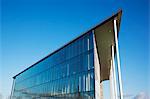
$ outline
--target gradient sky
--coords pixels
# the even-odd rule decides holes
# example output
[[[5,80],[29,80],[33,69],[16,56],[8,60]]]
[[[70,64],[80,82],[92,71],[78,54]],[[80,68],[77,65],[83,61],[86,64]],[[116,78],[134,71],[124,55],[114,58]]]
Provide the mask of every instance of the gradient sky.
[[[150,93],[148,86],[148,73],[149,68],[148,59],[149,41],[148,18],[150,17],[148,11],[149,4],[148,0],[85,0],[2,0],[1,5],[1,11],[0,16],[1,20],[0,29],[0,64],[0,92],[5,96],[10,94],[11,89],[13,80],[12,77],[23,70],[66,43],[79,35],[97,24],[110,16],[121,8],[123,11],[119,36],[119,42],[121,61],[121,65],[123,85],[123,90],[126,96],[134,96],[141,92],[145,92]]]

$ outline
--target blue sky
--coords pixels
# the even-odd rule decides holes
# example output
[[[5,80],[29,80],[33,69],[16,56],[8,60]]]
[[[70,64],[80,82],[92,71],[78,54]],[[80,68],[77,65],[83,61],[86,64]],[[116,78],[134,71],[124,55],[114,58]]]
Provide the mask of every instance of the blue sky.
[[[1,25],[0,23],[1,28],[0,35],[1,39],[0,52],[1,52],[0,57],[0,92],[4,95],[10,94],[12,83],[12,77],[48,54],[52,52],[74,38],[92,27],[110,16],[121,8],[123,12],[119,36],[119,43],[121,59],[121,64],[123,84],[123,90],[125,94],[134,96],[141,92],[145,92],[150,93],[148,89],[148,64],[148,51],[149,39],[148,20],[149,16],[148,9],[149,0],[123,0],[125,1],[117,0],[56,0],[2,0],[1,5]]]

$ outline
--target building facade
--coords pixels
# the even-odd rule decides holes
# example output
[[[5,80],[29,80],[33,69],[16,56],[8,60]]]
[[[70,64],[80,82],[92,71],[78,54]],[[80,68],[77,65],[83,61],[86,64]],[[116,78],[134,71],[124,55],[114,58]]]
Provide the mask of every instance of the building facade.
[[[121,11],[119,11],[119,12],[98,25],[70,42],[59,49],[55,51],[36,63],[31,66],[20,73],[13,77],[14,79],[12,91],[11,96],[12,99],[103,99],[103,90],[101,82],[105,80],[109,80],[110,78],[111,63],[112,57],[111,46],[115,44],[114,35],[114,31],[113,22],[115,18],[117,21],[117,28],[119,28],[120,23]]]

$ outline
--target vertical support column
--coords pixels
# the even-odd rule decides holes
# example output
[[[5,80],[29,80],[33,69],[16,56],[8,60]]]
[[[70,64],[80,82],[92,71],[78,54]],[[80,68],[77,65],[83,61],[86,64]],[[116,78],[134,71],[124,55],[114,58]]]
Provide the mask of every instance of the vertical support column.
[[[101,81],[100,84],[100,99],[103,99],[104,95],[103,97],[103,85]]]
[[[15,79],[13,79],[13,82],[11,92],[10,99],[13,99],[14,90],[15,84]]]
[[[115,62],[114,57],[114,47],[113,44],[111,50],[112,48],[112,71],[113,75],[114,89],[114,98],[117,99],[118,99],[117,88],[116,74]]]
[[[118,20],[114,19],[114,25],[115,39],[116,49],[117,61],[118,71],[119,85],[120,99],[123,99],[123,94],[122,81],[121,74],[120,61],[119,52],[118,43],[117,30],[117,21]]]
[[[111,59],[111,63],[110,74],[109,78],[110,82],[110,99],[116,99],[115,96],[115,89],[114,86],[115,88],[114,82],[114,78],[113,67],[113,63]]]
[[[93,32],[93,36],[94,50],[94,64],[95,68],[94,66],[95,81],[95,99],[103,99],[103,86],[101,81],[100,83],[100,63],[99,62],[97,50],[95,37],[94,34],[94,30],[91,32]]]

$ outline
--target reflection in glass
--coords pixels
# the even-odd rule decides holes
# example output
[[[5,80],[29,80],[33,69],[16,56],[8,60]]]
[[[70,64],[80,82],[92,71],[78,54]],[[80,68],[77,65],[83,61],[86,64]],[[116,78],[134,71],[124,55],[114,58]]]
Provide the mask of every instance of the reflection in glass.
[[[82,36],[68,45],[62,48],[62,49],[51,55],[37,64],[26,71],[22,73],[16,77],[15,89],[14,90],[13,99],[59,99],[79,99],[79,97],[82,97],[82,99],[94,99],[94,62],[93,41],[93,34],[94,33],[90,32],[83,36]]]

